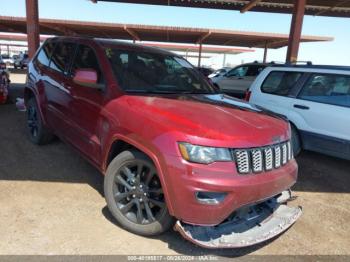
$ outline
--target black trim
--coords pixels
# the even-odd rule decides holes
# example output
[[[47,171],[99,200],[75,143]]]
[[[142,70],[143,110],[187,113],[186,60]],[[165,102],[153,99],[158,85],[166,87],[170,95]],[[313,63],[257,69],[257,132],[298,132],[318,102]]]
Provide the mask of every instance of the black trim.
[[[303,147],[304,149],[313,151],[340,158],[350,160],[350,140],[347,140],[329,136],[301,130],[298,130],[301,136]]]

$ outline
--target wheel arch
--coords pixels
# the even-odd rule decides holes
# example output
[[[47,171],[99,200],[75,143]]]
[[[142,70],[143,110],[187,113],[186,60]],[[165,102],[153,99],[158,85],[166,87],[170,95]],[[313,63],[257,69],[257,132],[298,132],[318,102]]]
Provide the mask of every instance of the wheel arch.
[[[152,161],[155,166],[157,170],[158,174],[163,190],[165,198],[169,213],[172,215],[174,214],[173,211],[174,210],[170,200],[170,196],[163,170],[161,167],[160,159],[156,155],[156,154],[149,149],[151,147],[147,147],[124,136],[118,135],[113,137],[108,147],[107,153],[105,155],[104,161],[102,169],[103,173],[105,173],[107,169],[110,162],[119,154],[124,151],[129,149],[133,149],[138,151],[144,154]]]
[[[33,98],[35,99],[38,106],[39,112],[44,125],[48,124],[47,123],[43,113],[40,101],[38,97],[38,95],[34,89],[29,87],[25,87],[24,90],[24,101],[26,106],[28,104],[26,103],[30,100],[29,99]]]

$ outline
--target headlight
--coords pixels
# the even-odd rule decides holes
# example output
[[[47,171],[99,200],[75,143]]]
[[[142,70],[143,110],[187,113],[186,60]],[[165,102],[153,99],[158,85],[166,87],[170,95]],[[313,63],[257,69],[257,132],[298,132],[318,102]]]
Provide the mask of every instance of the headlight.
[[[179,147],[181,154],[184,159],[188,161],[197,163],[208,164],[219,161],[232,161],[232,158],[229,150],[225,148],[221,148],[209,147],[194,145],[186,143],[179,143]]]

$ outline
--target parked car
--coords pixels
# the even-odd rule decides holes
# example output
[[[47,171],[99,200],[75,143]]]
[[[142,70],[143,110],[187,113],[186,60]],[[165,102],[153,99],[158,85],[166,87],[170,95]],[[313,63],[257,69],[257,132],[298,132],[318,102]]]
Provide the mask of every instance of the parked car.
[[[132,232],[142,235],[154,235],[162,233],[174,225],[174,218],[178,220],[175,227],[186,238],[199,245],[206,247],[238,247],[251,245],[267,240],[287,230],[300,217],[301,209],[284,204],[291,196],[289,189],[297,179],[297,165],[291,152],[289,124],[284,119],[258,109],[248,103],[219,94],[193,66],[183,58],[173,53],[154,48],[122,42],[78,38],[60,37],[46,40],[28,67],[28,79],[24,97],[27,109],[28,136],[33,143],[41,145],[50,142],[55,135],[73,146],[105,175],[104,192],[109,210],[120,225]]]
[[[219,77],[211,78],[213,84],[217,86],[222,92],[234,95],[234,96],[243,97],[247,90],[254,81],[255,79],[264,68],[268,66],[268,64],[255,62],[253,63],[249,63],[240,65],[232,69],[224,75]]]
[[[8,66],[12,65],[13,64],[13,60],[12,59],[9,55],[5,54],[2,54],[1,57],[2,61]]]
[[[215,78],[220,77],[224,75],[229,72],[232,68],[228,67],[224,67],[215,71],[207,77],[211,78]]]
[[[197,70],[203,74],[203,75],[207,77],[211,74],[212,74],[214,70],[210,68],[204,67],[197,67]]]
[[[306,66],[299,66],[285,66],[271,67],[264,70],[248,91],[247,98],[250,102],[285,116],[289,120],[292,125],[292,134],[293,148],[296,155],[302,149],[306,149],[350,160],[350,67],[305,65]]]
[[[14,67],[15,69],[19,68],[23,69],[28,67],[27,66],[29,62],[29,58],[28,54],[20,54],[18,58],[14,62]]]
[[[15,54],[15,55],[12,56],[13,66],[15,62],[15,61],[19,59],[20,56]]]

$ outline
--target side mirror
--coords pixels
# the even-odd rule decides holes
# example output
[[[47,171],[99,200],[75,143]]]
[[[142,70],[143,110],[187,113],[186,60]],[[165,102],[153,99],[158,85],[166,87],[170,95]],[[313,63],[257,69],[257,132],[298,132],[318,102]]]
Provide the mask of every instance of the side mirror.
[[[97,85],[98,78],[96,70],[92,69],[79,69],[75,71],[75,75],[73,79],[74,82],[81,85],[89,87],[94,87],[98,88],[98,83]]]

